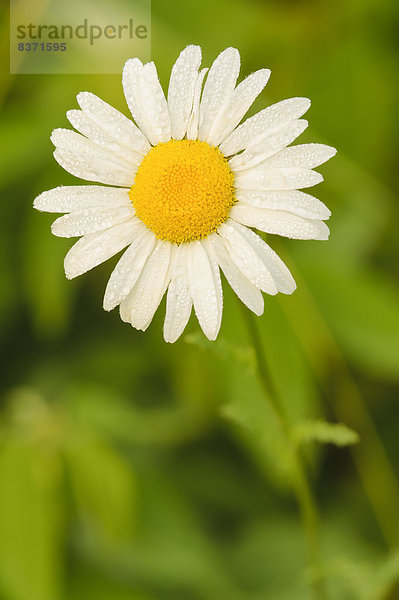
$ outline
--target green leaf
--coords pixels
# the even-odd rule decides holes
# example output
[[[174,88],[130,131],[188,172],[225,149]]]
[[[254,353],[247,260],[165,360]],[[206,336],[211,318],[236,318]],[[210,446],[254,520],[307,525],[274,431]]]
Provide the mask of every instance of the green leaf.
[[[132,532],[133,518],[135,511],[135,486],[134,475],[126,459],[107,442],[94,434],[74,430],[74,435],[69,437],[67,446],[65,450],[65,456],[76,505],[82,524],[99,536],[105,543],[126,540]]]
[[[159,407],[140,407],[127,400],[124,396],[111,389],[91,384],[72,385],[67,391],[68,400],[66,404],[71,420],[75,426],[107,439],[114,440],[118,443],[133,445],[142,444],[158,445],[181,443],[187,439],[196,435],[203,425],[204,417],[201,407],[177,404]]]
[[[124,581],[116,580],[111,577],[107,577],[103,570],[90,570],[80,565],[69,574],[65,597],[68,600],[87,600],[91,599],[100,600],[159,600],[151,594],[142,592],[136,589],[137,585]]]
[[[257,381],[253,376],[245,378],[240,374],[234,374],[232,378],[232,399],[221,407],[221,414],[230,421],[237,426],[235,430],[244,447],[252,456],[255,461],[279,489],[291,489],[291,483],[292,465],[287,443]]]
[[[234,572],[239,574],[243,587],[250,589],[255,589],[259,592],[248,598],[271,600],[305,600],[310,598],[307,588],[305,570],[306,566],[303,548],[303,533],[299,521],[276,508],[272,514],[245,524],[241,533],[240,544],[228,549]]]
[[[234,582],[227,571],[224,560],[224,553],[220,553],[212,536],[207,535],[203,527],[201,514],[176,482],[179,476],[179,470],[175,470],[172,465],[166,472],[147,463],[139,474],[141,509],[135,540],[131,548],[119,548],[122,552],[120,560],[125,567],[127,576],[132,577],[134,581],[143,581],[149,583],[149,590],[155,586],[164,592],[163,598],[186,598],[191,596],[201,598],[226,598],[237,600]]]
[[[0,450],[0,588],[3,592],[2,598],[9,600],[58,600],[61,596],[61,589],[63,581],[63,553],[65,514],[62,465],[55,441],[57,428],[49,418],[49,414],[40,398],[27,390],[21,389],[10,398],[10,418],[3,425],[2,446]]]
[[[374,566],[370,566],[370,570],[373,574],[371,581],[371,591],[366,600],[386,600],[389,598],[397,598],[394,592],[399,581],[399,551],[394,551],[388,555],[376,573]]]
[[[319,307],[334,333],[341,347],[349,358],[362,369],[366,369],[372,374],[378,374],[397,381],[399,373],[399,306],[397,286],[375,271],[370,269],[359,272],[346,271],[342,264],[326,263],[320,264],[314,260],[305,266],[304,275],[309,283]]]
[[[63,333],[67,328],[73,306],[73,300],[78,286],[65,278],[63,264],[64,256],[71,245],[70,240],[55,239],[50,230],[50,224],[55,216],[41,215],[32,209],[27,222],[27,227],[23,247],[24,258],[23,271],[26,298],[31,312],[31,317],[37,333],[41,337],[54,337]]]
[[[209,341],[201,331],[184,336],[184,341],[188,344],[202,350],[212,351],[219,358],[224,361],[228,361],[232,360],[240,365],[245,367],[246,371],[250,373],[254,373],[256,366],[256,360],[253,348],[250,346],[244,346],[231,343],[220,336],[216,341]]]
[[[293,427],[294,438],[297,443],[305,443],[315,441],[326,444],[332,444],[341,447],[355,444],[359,442],[359,437],[357,433],[347,426],[341,423],[330,423],[320,419],[300,422]]]
[[[364,547],[363,552],[363,556],[361,560],[349,555],[342,555],[326,562],[325,567],[329,576],[334,583],[334,591],[336,591],[340,583],[353,600],[396,600],[397,585],[399,581],[399,553],[396,551],[391,552],[384,556],[377,555],[364,557]],[[336,597],[341,599],[341,595]]]
[[[240,426],[235,429],[243,444],[277,487],[282,490],[291,489],[291,478],[292,460],[287,441],[284,437],[256,373],[233,367],[228,362],[224,370],[228,398],[222,408],[222,415]],[[256,320],[256,326],[260,328],[268,371],[276,391],[277,399],[280,403],[290,424],[320,415],[321,409],[317,389],[307,361],[278,299],[273,298],[268,301],[264,316]],[[239,335],[241,327],[244,339],[248,339],[240,309],[237,301],[230,306],[235,335]]]

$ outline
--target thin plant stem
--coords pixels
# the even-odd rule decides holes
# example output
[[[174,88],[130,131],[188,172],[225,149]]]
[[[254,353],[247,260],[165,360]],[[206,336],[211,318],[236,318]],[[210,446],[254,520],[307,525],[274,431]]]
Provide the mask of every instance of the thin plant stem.
[[[396,548],[399,542],[399,519],[395,518],[399,501],[399,485],[394,470],[366,404],[358,387],[348,368],[344,355],[305,282],[300,278],[300,274],[296,273],[295,278],[300,285],[301,293],[297,298],[297,303],[303,299],[299,309],[304,318],[298,319],[293,304],[283,303],[283,309],[295,332],[321,386],[325,386],[325,376],[324,367],[317,358],[328,352],[338,371],[336,378],[339,389],[335,396],[333,408],[338,420],[347,423],[359,433],[361,440],[368,441],[351,447],[352,457],[383,536],[388,546]],[[310,339],[308,335],[307,326],[303,327],[303,323],[314,322],[314,338]]]
[[[243,312],[249,335],[255,352],[257,364],[257,370],[266,398],[280,428],[282,434],[286,441],[293,467],[293,487],[300,510],[306,535],[308,559],[311,575],[311,586],[315,600],[325,600],[326,596],[322,575],[320,555],[318,525],[319,520],[317,508],[300,451],[291,434],[291,428],[284,411],[278,400],[278,396],[275,390],[268,368],[261,338],[257,323],[253,315],[243,306]]]

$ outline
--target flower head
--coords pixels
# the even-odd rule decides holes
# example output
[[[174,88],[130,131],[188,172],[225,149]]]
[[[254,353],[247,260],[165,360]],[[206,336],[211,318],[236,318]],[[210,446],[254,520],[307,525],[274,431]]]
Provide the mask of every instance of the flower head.
[[[295,283],[287,267],[269,246],[251,229],[298,239],[328,239],[329,230],[324,222],[331,213],[317,198],[298,190],[318,184],[323,177],[312,169],[336,154],[333,148],[320,144],[290,145],[306,128],[307,122],[300,118],[311,105],[307,98],[292,98],[270,106],[240,124],[248,109],[267,83],[271,71],[262,69],[253,73],[236,86],[240,64],[239,51],[230,47],[219,55],[210,68],[200,70],[201,48],[189,45],[180,55],[173,67],[166,100],[153,62],[143,65],[138,58],[127,60],[123,73],[124,93],[135,123],[91,93],[83,92],[77,96],[80,109],[66,113],[75,130],[55,129],[51,138],[56,148],[54,155],[61,166],[77,177],[105,185],[91,185],[60,187],[44,192],[35,199],[34,206],[40,211],[67,213],[53,222],[52,231],[57,236],[69,237],[82,236],[65,257],[65,271],[68,278],[77,277],[126,248],[109,279],[104,298],[104,309],[110,310],[119,305],[121,318],[142,331],[149,326],[163,296],[167,292],[164,338],[171,343],[181,335],[189,319],[193,307],[203,331],[209,339],[215,339],[220,328],[222,313],[222,292],[220,269],[241,300],[258,316],[263,312],[263,292],[270,294],[294,292]]]

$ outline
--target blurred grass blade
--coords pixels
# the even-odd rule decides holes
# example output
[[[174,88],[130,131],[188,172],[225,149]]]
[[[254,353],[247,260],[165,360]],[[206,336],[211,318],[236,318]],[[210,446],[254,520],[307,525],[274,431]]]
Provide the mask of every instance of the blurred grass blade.
[[[60,486],[60,467],[57,457],[47,448],[13,440],[7,443],[0,451],[0,588],[7,600],[57,600],[61,598],[64,533],[63,495]]]
[[[109,445],[106,441],[94,436],[81,434],[77,439],[72,439],[65,451],[65,456],[76,506],[83,525],[94,531],[97,535],[111,542],[128,539],[132,532],[135,510],[135,489],[133,473],[127,461]]]

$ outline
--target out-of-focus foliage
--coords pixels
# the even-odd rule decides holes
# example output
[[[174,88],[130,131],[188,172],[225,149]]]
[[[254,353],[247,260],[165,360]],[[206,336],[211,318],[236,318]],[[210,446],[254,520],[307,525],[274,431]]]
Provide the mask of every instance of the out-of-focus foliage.
[[[321,443],[334,444],[339,447],[355,444],[359,442],[359,437],[356,432],[341,423],[329,423],[321,419],[299,422],[293,429],[295,442],[302,444],[311,441],[316,441]]]
[[[162,314],[157,315],[147,334],[139,333],[101,309],[101,296],[115,259],[73,282],[65,280],[61,262],[70,242],[50,236],[51,216],[33,212],[32,199],[40,192],[60,184],[77,183],[52,160],[49,134],[52,128],[67,126],[65,111],[76,106],[75,94],[89,89],[127,114],[119,76],[11,76],[3,71],[0,83],[1,110],[0,329],[2,337],[0,443],[0,597],[5,600],[303,600],[309,598],[302,527],[290,491],[286,449],[256,379],[254,354],[247,337],[240,307],[226,285],[224,318],[219,341],[208,344],[192,319],[186,337],[171,347],[161,339]],[[301,95],[311,97],[310,126],[302,141],[323,141],[339,148],[337,157],[322,169],[327,181],[317,188],[317,194],[332,210],[330,242],[300,242],[274,238],[269,240],[293,271],[299,287],[293,296],[267,298],[265,315],[259,320],[273,382],[308,460],[323,519],[323,564],[330,600],[396,600],[399,596],[399,489],[396,478],[399,468],[399,329],[397,156],[399,88],[397,77],[399,5],[395,0],[226,0],[193,2],[152,0],[152,52],[164,86],[177,53],[188,43],[201,43],[206,65],[228,44],[240,48],[243,75],[263,66],[272,68],[272,79],[251,112],[282,98]],[[8,16],[3,14],[0,41],[6,65]]]

